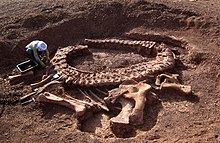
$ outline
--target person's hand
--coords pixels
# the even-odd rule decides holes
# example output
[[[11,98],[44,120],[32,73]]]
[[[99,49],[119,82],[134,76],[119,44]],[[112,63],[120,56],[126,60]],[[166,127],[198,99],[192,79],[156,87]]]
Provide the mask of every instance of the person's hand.
[[[49,56],[46,57],[46,58],[49,62],[51,60]]]
[[[41,61],[40,60],[40,64],[42,68],[45,68],[47,66]]]
[[[45,59],[45,63],[48,67],[50,64],[50,60],[49,56],[46,56]]]
[[[41,60],[42,62],[47,64],[50,63],[50,59],[49,56],[44,56]]]

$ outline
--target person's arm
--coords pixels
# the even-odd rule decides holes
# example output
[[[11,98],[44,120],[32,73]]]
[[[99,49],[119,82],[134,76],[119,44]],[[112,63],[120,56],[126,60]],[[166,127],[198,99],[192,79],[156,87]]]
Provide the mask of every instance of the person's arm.
[[[39,63],[41,61],[38,55],[37,50],[34,46],[33,48],[32,48],[35,60]]]
[[[33,46],[33,49],[32,47],[33,51],[34,57],[37,62],[38,63],[43,67],[47,66],[41,61],[39,56],[38,55],[37,50],[35,46]]]
[[[47,48],[45,51],[47,59],[50,61],[49,52]]]
[[[43,58],[43,61],[47,63],[50,62],[49,52],[46,48],[46,50],[44,50],[42,54]]]

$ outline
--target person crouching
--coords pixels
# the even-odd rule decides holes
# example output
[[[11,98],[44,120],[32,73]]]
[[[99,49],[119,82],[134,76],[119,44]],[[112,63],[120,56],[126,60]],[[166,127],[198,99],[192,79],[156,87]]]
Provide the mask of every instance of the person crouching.
[[[45,68],[47,64],[48,64],[50,60],[49,56],[49,52],[47,48],[47,44],[45,42],[38,40],[34,40],[25,47],[26,49],[26,51],[31,59],[37,62],[39,65],[40,66],[43,68]]]

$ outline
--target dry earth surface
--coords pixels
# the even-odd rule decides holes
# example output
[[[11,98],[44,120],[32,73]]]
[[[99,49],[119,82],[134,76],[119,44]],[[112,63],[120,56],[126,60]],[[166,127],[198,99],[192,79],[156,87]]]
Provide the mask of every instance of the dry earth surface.
[[[92,142],[159,142],[220,142],[220,96],[220,53],[220,29],[219,18],[220,0],[214,0],[120,0],[97,1],[91,0],[41,0],[37,1],[31,0],[1,0],[0,3],[0,117],[0,142]],[[109,124],[109,113],[99,112],[90,118],[82,124],[81,130],[77,129],[77,122],[74,112],[66,108],[57,105],[49,104],[38,104],[32,103],[28,105],[24,106],[11,102],[32,91],[28,85],[40,79],[39,75],[17,85],[9,85],[7,76],[17,73],[15,68],[16,64],[23,61],[26,57],[24,50],[25,45],[35,39],[41,39],[48,43],[50,52],[52,57],[59,47],[64,47],[75,44],[86,38],[94,39],[101,38],[119,37],[130,30],[140,32],[158,33],[184,39],[193,47],[187,53],[180,57],[180,62],[177,67],[173,72],[178,72],[181,76],[181,82],[192,86],[193,92],[193,96],[188,97],[168,92],[160,96],[161,102],[157,102],[145,106],[145,112],[144,125],[136,128],[134,132],[126,137],[117,137],[111,130]],[[106,60],[111,61],[110,55],[116,56],[116,65],[110,65],[115,68],[121,64],[131,64],[131,60],[144,60],[138,55],[133,56],[125,53],[117,54],[112,53],[107,56]],[[93,65],[94,69],[101,67],[95,65],[104,64],[97,61]],[[90,63],[85,63],[81,68],[88,68]],[[70,88],[67,92],[71,92]]]

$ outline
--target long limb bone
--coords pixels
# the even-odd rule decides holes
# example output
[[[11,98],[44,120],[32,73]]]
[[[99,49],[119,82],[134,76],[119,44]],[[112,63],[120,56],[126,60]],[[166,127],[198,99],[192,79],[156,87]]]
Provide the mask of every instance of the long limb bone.
[[[86,107],[84,103],[80,102],[76,99],[72,100],[74,99],[65,99],[57,96],[48,92],[43,92],[45,93],[40,94],[37,99],[38,101],[43,102],[53,103],[61,105],[69,108],[75,111],[78,117],[82,116],[82,114],[83,116],[86,110]]]

